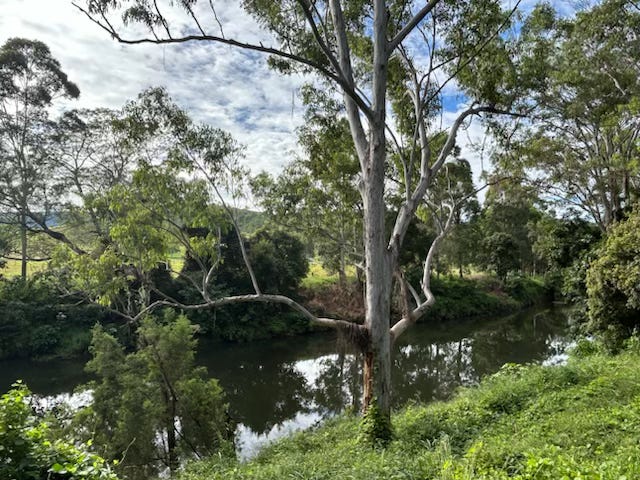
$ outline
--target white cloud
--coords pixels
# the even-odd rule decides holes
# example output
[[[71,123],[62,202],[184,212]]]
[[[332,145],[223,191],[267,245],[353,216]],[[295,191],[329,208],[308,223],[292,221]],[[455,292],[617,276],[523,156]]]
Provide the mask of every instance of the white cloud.
[[[165,86],[176,102],[191,113],[195,119],[226,130],[247,147],[246,162],[254,172],[266,170],[276,174],[298,149],[295,131],[302,121],[302,109],[296,94],[304,80],[300,76],[284,77],[270,70],[263,54],[208,42],[173,45],[122,45],[113,40],[72,5],[70,0],[0,0],[0,45],[9,37],[16,36],[39,39],[48,45],[71,79],[81,88],[81,99],[69,105],[80,107],[119,107],[149,86]],[[216,1],[217,14],[227,36],[241,38],[248,42],[273,44],[269,34],[260,28],[252,18],[244,12],[239,1]],[[477,178],[480,172],[482,160],[471,144],[482,144],[483,133],[480,122],[476,120],[458,136],[462,155],[471,161]],[[208,10],[210,2],[200,2],[200,7],[208,20],[201,25],[207,32],[219,33],[218,24]],[[443,91],[450,103],[465,100],[453,80]],[[178,29],[186,30],[187,20],[183,14],[172,13],[170,17]],[[563,13],[573,11],[573,1],[556,1],[556,5]],[[456,115],[458,108],[443,113],[445,129]],[[533,0],[523,0],[521,7],[525,12],[533,6]],[[415,34],[409,41],[413,43],[423,41]],[[438,80],[444,81],[444,73],[440,71]],[[507,0],[504,5],[510,5],[515,0]]]
[[[15,36],[41,40],[48,45],[71,80],[78,84],[82,94],[78,101],[68,102],[69,107],[103,107],[118,108],[147,87],[164,86],[178,104],[189,111],[194,118],[230,132],[247,147],[246,162],[254,171],[265,170],[276,172],[290,159],[289,153],[297,150],[295,129],[302,123],[302,111],[298,101],[291,102],[304,80],[299,76],[283,77],[267,68],[265,55],[232,47],[203,42],[175,45],[122,45],[113,40],[66,0],[3,0],[0,4],[0,44]],[[225,27],[225,34],[239,36],[249,41],[270,43],[270,38],[240,7],[238,2],[217,3],[219,17]],[[176,14],[173,19],[178,28],[184,28],[185,19]],[[214,19],[202,27],[218,31]]]

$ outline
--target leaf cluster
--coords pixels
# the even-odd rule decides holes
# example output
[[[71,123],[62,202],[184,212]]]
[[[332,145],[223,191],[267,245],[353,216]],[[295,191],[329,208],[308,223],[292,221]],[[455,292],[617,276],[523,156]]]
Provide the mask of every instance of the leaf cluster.
[[[37,416],[30,404],[31,392],[20,382],[13,385],[11,390],[0,397],[0,477],[18,480],[39,480],[43,479],[60,480],[117,480],[116,474],[112,472],[109,464],[101,457],[89,451],[90,443],[75,443],[62,439],[56,438],[47,422]]]

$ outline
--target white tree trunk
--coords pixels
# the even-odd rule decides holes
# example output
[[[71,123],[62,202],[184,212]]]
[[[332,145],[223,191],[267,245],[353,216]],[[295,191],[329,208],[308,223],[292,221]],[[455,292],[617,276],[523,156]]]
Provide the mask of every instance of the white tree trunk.
[[[367,409],[374,398],[382,414],[388,415],[390,411],[391,375],[390,330],[391,268],[391,257],[386,247],[384,191],[384,134],[371,142],[372,153],[365,183],[366,187],[364,199],[365,257],[366,287],[365,306],[365,326],[369,335],[369,344],[364,356],[364,372],[363,409]]]

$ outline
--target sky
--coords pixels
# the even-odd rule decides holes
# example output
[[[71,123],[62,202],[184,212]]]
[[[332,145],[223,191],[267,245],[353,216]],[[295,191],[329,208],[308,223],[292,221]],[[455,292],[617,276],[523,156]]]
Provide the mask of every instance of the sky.
[[[40,40],[47,44],[69,78],[80,87],[80,99],[67,103],[70,108],[108,107],[116,109],[148,87],[164,86],[177,104],[189,111],[194,119],[228,131],[246,147],[246,163],[256,172],[264,170],[277,173],[297,149],[295,129],[301,124],[303,111],[297,96],[304,79],[300,77],[284,77],[268,69],[265,56],[225,46],[207,44],[158,46],[154,45],[127,46],[119,44],[89,20],[67,0],[0,0],[0,44],[15,36]],[[233,1],[219,12],[227,27],[225,33],[231,35],[235,29],[256,41],[269,41],[269,35],[258,31],[254,22]]]
[[[267,68],[265,55],[228,46],[199,43],[175,45],[123,45],[116,42],[72,5],[71,0],[0,0],[0,44],[15,36],[41,40],[47,44],[71,80],[80,87],[80,98],[63,106],[71,108],[107,107],[116,109],[148,87],[164,86],[177,104],[189,111],[193,118],[229,132],[246,147],[245,163],[255,174],[263,170],[277,174],[299,151],[296,141],[296,128],[302,124],[303,110],[298,94],[306,78],[299,76],[283,76]],[[226,35],[271,45],[272,41],[240,7],[238,0],[214,1]],[[475,121],[459,135],[458,143],[462,148],[462,156],[470,160],[477,178],[482,168],[489,168],[488,161],[473,146],[483,144],[483,133],[479,122]],[[447,125],[464,105],[464,98],[456,90],[455,83],[448,87],[443,126]],[[523,0],[523,9],[530,9],[534,1]],[[182,22],[181,18],[175,17],[174,22]],[[558,2],[565,6],[571,2]],[[218,28],[214,23],[208,28]]]

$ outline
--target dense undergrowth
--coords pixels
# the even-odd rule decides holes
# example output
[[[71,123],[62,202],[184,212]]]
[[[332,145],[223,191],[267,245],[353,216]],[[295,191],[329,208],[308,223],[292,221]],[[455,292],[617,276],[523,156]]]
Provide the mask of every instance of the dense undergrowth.
[[[640,349],[637,344],[613,358],[597,353],[573,355],[566,365],[552,367],[507,365],[496,374],[484,380],[479,387],[463,389],[449,402],[410,406],[393,415],[394,439],[387,448],[371,448],[357,435],[360,420],[354,416],[343,416],[311,431],[300,433],[266,448],[255,460],[242,464],[219,458],[189,464],[180,480],[251,479],[436,479],[627,479],[640,478],[640,453],[638,432],[640,428]]]
[[[105,324],[116,320],[105,309],[97,305],[83,304],[76,298],[61,299],[50,284],[39,281],[24,282],[17,279],[0,283],[0,359],[27,357],[32,358],[71,357],[86,354],[91,338],[91,328],[97,323]]]
[[[118,318],[99,306],[83,304],[72,298],[62,302],[51,284],[37,279],[26,282],[15,280],[0,282],[0,359],[21,357],[38,358],[70,357],[86,354],[91,337],[91,328],[97,323],[106,324],[126,343],[131,340],[129,328]],[[436,303],[427,315],[424,321],[458,321],[472,318],[505,315],[545,300],[547,292],[542,282],[528,277],[513,277],[502,283],[490,275],[473,279],[462,279],[447,277],[432,280]],[[287,307],[263,304],[229,306],[213,311],[189,312],[190,320],[199,325],[201,335],[223,340],[244,342],[309,333],[316,330],[302,317]],[[361,293],[353,281],[343,288],[334,282],[321,284],[302,290],[303,302],[318,314],[326,314],[354,321],[361,321],[365,315]]]
[[[480,275],[475,278],[464,279],[455,277],[443,276],[432,280],[432,289],[437,301],[420,321],[437,322],[458,321],[481,317],[487,317],[510,314],[536,304],[544,303],[552,298],[552,293],[542,280],[533,277],[515,276],[509,277],[503,282],[490,275]],[[351,283],[346,287],[341,287],[335,284],[319,284],[305,290],[305,296],[310,299],[310,306],[320,313],[357,321],[364,316],[364,307],[361,293],[357,291],[355,283]],[[396,297],[394,308],[399,315],[401,307],[399,300]]]
[[[481,276],[474,279],[464,279],[445,277],[432,280],[432,290],[436,298],[436,302],[426,315],[426,319],[440,321],[464,320],[469,318],[507,314],[512,313],[527,307],[547,301],[550,297],[550,293],[542,281],[532,277],[514,276],[507,278],[504,283],[491,276]]]

